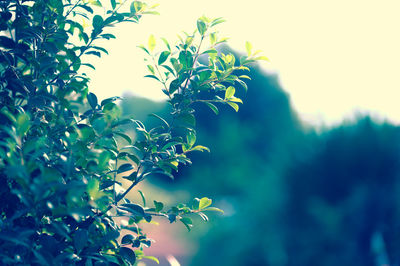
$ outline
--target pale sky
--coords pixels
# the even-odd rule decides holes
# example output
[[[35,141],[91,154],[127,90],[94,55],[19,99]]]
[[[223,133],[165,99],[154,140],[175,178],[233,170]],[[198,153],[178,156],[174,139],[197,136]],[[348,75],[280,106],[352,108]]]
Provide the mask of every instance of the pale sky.
[[[159,3],[160,16],[147,15],[139,24],[122,24],[112,30],[118,38],[105,44],[111,54],[93,62],[98,70],[89,74],[92,80],[90,87],[100,98],[121,95],[124,90],[159,101],[163,96],[159,85],[151,80],[142,77],[147,74],[144,60],[144,53],[135,46],[146,43],[150,34],[168,39],[172,44],[177,40],[176,35],[184,31],[194,31],[197,18],[203,15],[210,17],[224,17],[227,21],[219,26],[221,35],[231,38],[227,43],[236,50],[245,51],[245,41],[250,41],[255,49],[261,49],[271,62],[261,62],[266,71],[277,73],[284,90],[289,92],[293,106],[305,121],[316,125],[337,123],[343,119],[351,117],[356,111],[369,112],[380,117],[385,117],[398,124],[400,123],[400,14],[400,1],[336,0],[274,0],[248,0],[244,1],[226,0],[159,0],[151,3]]]

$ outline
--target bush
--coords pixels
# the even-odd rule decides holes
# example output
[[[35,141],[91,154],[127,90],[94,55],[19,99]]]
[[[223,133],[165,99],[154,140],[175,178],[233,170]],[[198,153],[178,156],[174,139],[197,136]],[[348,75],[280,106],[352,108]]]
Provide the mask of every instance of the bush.
[[[203,17],[197,20],[197,29],[193,35],[185,35],[174,48],[164,39],[166,50],[155,52],[156,40],[151,36],[147,47],[141,46],[151,61],[147,67],[151,73],[147,76],[160,81],[172,109],[168,118],[154,117],[159,120],[157,126],[148,130],[142,122],[129,118],[121,118],[121,110],[117,103],[119,97],[108,98],[99,102],[95,94],[88,91],[89,78],[84,74],[85,68],[96,68],[84,60],[88,56],[100,56],[108,51],[97,45],[98,41],[116,38],[107,29],[125,21],[137,23],[143,15],[156,13],[153,7],[139,1],[121,4],[112,0],[106,5],[97,0],[86,1],[76,0],[41,0],[31,1],[8,0],[0,2],[0,77],[0,121],[0,195],[2,202],[0,209],[0,257],[2,264],[65,265],[130,265],[143,258],[158,260],[144,255],[143,248],[152,244],[139,225],[151,221],[153,216],[163,216],[171,222],[180,221],[190,230],[192,224],[191,215],[196,214],[207,220],[206,211],[219,211],[208,198],[195,199],[189,204],[179,204],[166,209],[161,201],[147,206],[144,196],[142,203],[128,201],[126,197],[140,182],[152,175],[164,175],[172,178],[180,165],[191,163],[188,154],[193,151],[206,151],[206,147],[197,145],[193,104],[202,102],[218,114],[217,104],[227,104],[237,111],[242,101],[235,96],[235,85],[245,86],[246,75],[237,76],[233,73],[247,71],[247,64],[264,58],[252,53],[251,45],[247,44],[248,55],[243,57],[237,66],[233,55],[220,53],[214,48],[225,40],[219,38],[213,28],[224,20]],[[126,129],[136,129],[134,138],[126,133]],[[130,183],[126,189],[122,187],[121,179]],[[121,228],[132,232],[121,237]],[[126,223],[115,222],[117,217],[125,218]],[[206,63],[200,63],[200,57],[206,58]],[[209,46],[203,47],[207,39]]]

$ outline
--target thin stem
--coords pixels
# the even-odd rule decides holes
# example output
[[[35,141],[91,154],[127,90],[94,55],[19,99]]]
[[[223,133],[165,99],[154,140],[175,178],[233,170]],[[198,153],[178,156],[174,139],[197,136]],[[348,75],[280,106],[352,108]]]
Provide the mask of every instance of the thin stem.
[[[200,54],[199,54],[202,43],[204,39],[204,34],[201,38],[197,51],[196,50],[196,55],[192,65],[191,69],[189,73],[189,75],[183,88],[182,89],[182,94],[184,91],[187,87],[190,79],[193,73],[194,68],[198,58]]]
[[[82,0],[78,0],[72,8],[66,13],[65,17],[69,17],[68,16],[77,6],[81,1]]]
[[[116,188],[115,190],[116,184],[115,186],[116,182],[116,180],[118,169],[117,171],[118,167],[117,169],[118,165],[118,156],[115,161],[115,168],[114,177],[113,182],[114,180],[113,186],[114,202],[114,204],[117,204],[116,197]]]
[[[161,82],[163,85],[165,90],[168,94],[169,99],[171,99],[171,95],[166,85],[166,80],[164,80],[158,67],[158,64],[155,63],[155,59],[154,56],[152,56],[153,64],[155,67],[160,78],[161,78]]]

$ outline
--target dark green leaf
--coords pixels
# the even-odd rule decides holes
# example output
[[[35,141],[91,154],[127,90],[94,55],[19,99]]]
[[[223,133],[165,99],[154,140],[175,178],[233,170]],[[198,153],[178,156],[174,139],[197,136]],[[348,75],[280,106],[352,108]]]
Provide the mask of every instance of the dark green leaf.
[[[159,78],[154,75],[145,75],[144,77],[155,79],[155,80],[160,81]]]
[[[117,172],[118,174],[121,173],[133,170],[134,168],[132,164],[126,163],[127,164],[122,164],[122,165],[118,167],[118,171]]]
[[[154,200],[155,211],[158,212],[159,212],[164,208],[164,204],[161,202],[156,201]]]
[[[93,14],[93,9],[89,6],[85,4],[83,5],[79,5],[77,6],[86,10],[86,11],[92,14]]]
[[[163,51],[160,55],[158,60],[158,64],[160,65],[165,62],[171,53],[169,52],[171,51]]]
[[[7,49],[11,49],[14,48],[15,44],[13,40],[12,39],[5,36],[0,36],[0,46]]]
[[[107,54],[108,54],[108,51],[105,49],[101,47],[97,46],[90,46],[91,49],[93,49],[101,51]]]
[[[92,108],[92,109],[96,109],[98,102],[96,95],[92,93],[89,93],[87,97],[89,103]]]
[[[140,160],[137,156],[133,154],[129,154],[128,156],[130,160],[131,159],[136,165],[139,165],[140,164]]]
[[[165,124],[168,129],[170,127],[168,123],[161,117],[156,114],[153,113],[148,116],[152,116],[158,119]]]
[[[125,204],[121,204],[119,207],[119,208],[127,211],[137,216],[139,216],[143,217],[147,216],[142,206],[135,204],[131,203],[127,203]]]
[[[176,117],[176,120],[184,124],[186,124],[194,127],[196,123],[196,122],[195,118],[193,114],[185,113],[182,114]]]
[[[132,144],[132,140],[129,135],[119,132],[114,132],[114,134],[118,136],[123,138],[127,143],[128,141],[128,144]]]
[[[217,107],[213,104],[209,102],[204,102],[217,116],[219,113],[219,111]]]
[[[178,217],[174,214],[168,214],[168,218],[171,224],[172,223],[176,221],[176,217]]]
[[[101,57],[101,53],[97,51],[89,51],[84,53],[87,55],[94,55],[98,57]]]
[[[191,231],[191,228],[193,225],[191,218],[187,217],[184,217],[179,220],[185,225],[185,227],[189,230],[187,231]]]
[[[102,28],[103,26],[103,18],[99,15],[95,15],[93,18],[92,24],[94,29],[97,29],[95,30]]]
[[[138,190],[139,193],[141,197],[143,202],[143,203],[144,208],[146,205],[146,201],[144,193],[140,190]]]
[[[136,238],[132,235],[128,234],[124,236],[121,240],[121,244],[129,244],[133,243],[133,242],[135,239]]]
[[[84,63],[80,65],[85,66],[87,66],[93,69],[93,70],[97,70],[95,68],[92,64],[88,63]]]
[[[119,254],[127,261],[132,265],[134,264],[136,260],[136,256],[133,250],[129,248],[125,247],[121,247],[119,250]]]
[[[74,237],[74,245],[77,252],[78,253],[85,247],[88,241],[88,231],[83,229],[79,229],[75,232]]]
[[[114,0],[110,0],[113,11],[116,7],[116,1]]]

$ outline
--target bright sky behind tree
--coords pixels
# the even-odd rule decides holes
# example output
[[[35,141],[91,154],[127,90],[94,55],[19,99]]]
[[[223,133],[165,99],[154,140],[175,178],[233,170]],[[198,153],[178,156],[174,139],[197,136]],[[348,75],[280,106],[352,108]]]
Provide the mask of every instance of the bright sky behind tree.
[[[91,74],[91,87],[101,98],[120,95],[125,91],[157,100],[164,98],[157,82],[142,77],[147,74],[144,60],[144,53],[135,46],[146,43],[150,34],[154,34],[157,38],[164,37],[173,43],[177,40],[177,34],[183,31],[191,32],[195,29],[197,18],[203,15],[213,18],[222,17],[227,21],[219,26],[219,30],[222,35],[230,38],[228,44],[237,51],[245,52],[245,41],[251,42],[255,50],[261,49],[271,62],[261,62],[267,72],[276,72],[284,89],[289,93],[294,107],[304,120],[316,125],[338,123],[344,118],[352,117],[355,112],[367,112],[380,117],[385,117],[396,123],[400,123],[400,1],[396,0],[373,1],[369,0],[291,0],[248,0],[244,1],[226,0],[158,0],[160,16],[147,16],[138,24],[128,24],[120,25],[113,30],[118,38],[105,44],[111,54],[94,63],[97,70]],[[161,39],[158,44],[163,45]]]

